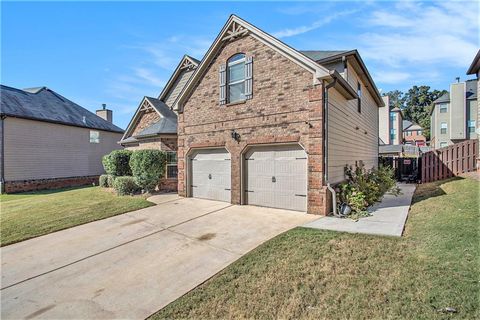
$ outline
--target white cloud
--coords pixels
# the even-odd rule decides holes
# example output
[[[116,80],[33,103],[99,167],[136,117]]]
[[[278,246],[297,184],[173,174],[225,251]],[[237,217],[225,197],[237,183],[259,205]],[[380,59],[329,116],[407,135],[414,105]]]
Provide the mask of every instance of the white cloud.
[[[360,36],[364,55],[370,59],[380,61],[392,67],[400,67],[406,63],[429,64],[446,63],[453,66],[463,66],[468,64],[478,49],[478,3],[468,2],[431,3],[427,4],[409,2],[408,5],[401,3],[401,10],[390,11],[382,10],[374,11],[368,20],[369,26],[377,28]]]
[[[162,79],[153,74],[154,73],[150,70],[145,68],[135,68],[134,71],[135,71],[135,75],[139,78],[146,81],[149,84],[159,87],[163,87],[166,83],[167,82]]]
[[[382,71],[378,72],[373,72],[373,76],[376,81],[382,83],[389,84],[393,84],[402,82],[407,80],[411,78],[411,77],[410,73],[406,72],[396,71]]]
[[[289,37],[305,33],[319,28],[327,24],[328,24],[334,20],[344,16],[350,15],[356,12],[356,10],[350,10],[338,12],[334,14],[329,15],[310,24],[293,28],[289,28],[277,31],[272,33],[273,37],[282,38]]]

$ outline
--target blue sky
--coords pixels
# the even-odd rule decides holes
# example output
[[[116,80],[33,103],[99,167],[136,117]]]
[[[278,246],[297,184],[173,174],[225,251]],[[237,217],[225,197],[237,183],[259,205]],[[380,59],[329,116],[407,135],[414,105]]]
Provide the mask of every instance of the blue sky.
[[[186,53],[200,59],[232,12],[297,49],[337,50],[358,48],[379,89],[383,91],[395,89],[406,90],[413,85],[425,84],[437,89],[447,89],[456,76],[466,79],[465,73],[479,46],[479,3],[462,1],[439,2],[393,1],[325,1],[321,2],[93,2],[35,2],[1,2],[1,84],[19,88],[47,86],[92,111],[104,103],[114,110],[114,123],[125,128],[143,96],[158,96],[179,60]]]

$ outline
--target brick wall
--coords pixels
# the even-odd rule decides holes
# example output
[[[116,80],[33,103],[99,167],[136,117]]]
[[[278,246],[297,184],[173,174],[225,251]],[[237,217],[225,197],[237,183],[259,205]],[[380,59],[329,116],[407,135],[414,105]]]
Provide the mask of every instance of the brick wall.
[[[185,166],[185,158],[193,148],[223,146],[231,153],[232,203],[240,205],[242,197],[241,185],[241,160],[243,154],[251,145],[277,143],[300,143],[308,153],[308,213],[326,214],[328,207],[326,203],[326,189],[322,186],[323,168],[322,137],[322,85],[312,86],[313,80],[312,74],[252,37],[247,36],[227,43],[212,62],[186,103],[178,119],[178,144],[179,172],[178,185],[179,195],[187,196]],[[226,62],[229,57],[240,52],[254,57],[253,74],[253,99],[241,103],[219,106],[219,83],[218,76],[219,64]],[[232,128],[241,135],[241,142],[236,142],[231,137]]]
[[[98,180],[99,176],[87,176],[85,177],[75,177],[61,178],[45,179],[27,180],[9,181],[5,182],[4,187],[4,192],[9,193],[16,193],[21,192],[41,190],[48,189],[55,189],[87,185],[91,185],[93,184],[98,185]]]
[[[144,112],[138,122],[132,134],[132,136],[134,136],[150,125],[160,120],[160,116],[157,112],[153,110],[149,110],[149,111]]]

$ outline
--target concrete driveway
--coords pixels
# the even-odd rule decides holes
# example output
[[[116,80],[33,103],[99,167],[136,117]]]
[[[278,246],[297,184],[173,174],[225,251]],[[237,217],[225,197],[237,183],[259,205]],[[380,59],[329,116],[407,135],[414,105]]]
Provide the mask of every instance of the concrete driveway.
[[[51,319],[82,318],[115,318],[142,319],[157,311],[206,280],[243,255],[267,240],[296,226],[315,220],[315,216],[284,210],[246,206],[237,206],[221,202],[164,195],[153,198],[159,205],[61,231],[2,248],[1,318],[47,318]]]

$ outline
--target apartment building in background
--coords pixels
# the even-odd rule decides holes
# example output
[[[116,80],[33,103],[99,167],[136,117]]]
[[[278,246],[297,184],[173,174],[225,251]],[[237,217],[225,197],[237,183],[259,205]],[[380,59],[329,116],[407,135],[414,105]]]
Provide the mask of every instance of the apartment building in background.
[[[478,112],[477,91],[478,79],[467,80],[462,82],[457,77],[457,82],[450,85],[450,91],[435,100],[431,113],[431,147],[435,149],[446,147],[455,143],[470,139],[478,139]]]

